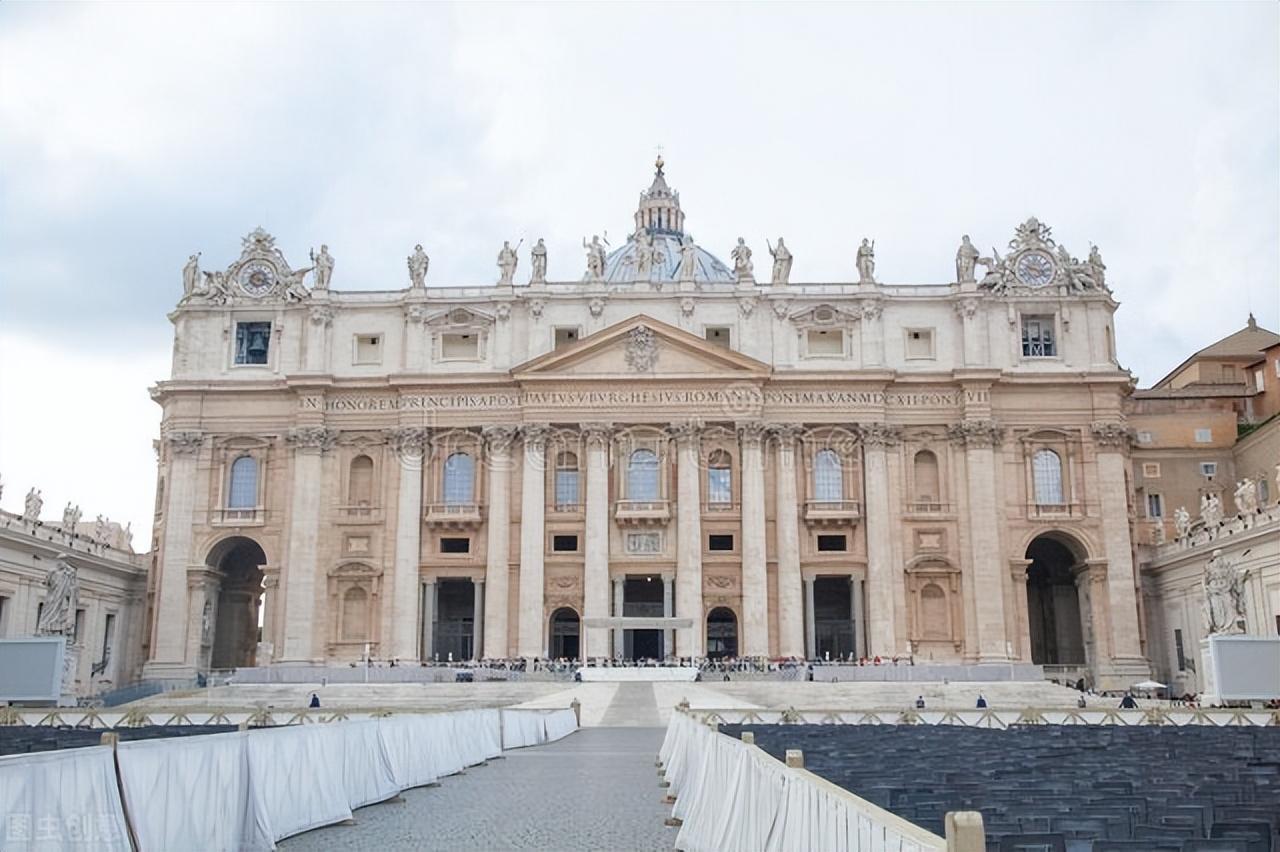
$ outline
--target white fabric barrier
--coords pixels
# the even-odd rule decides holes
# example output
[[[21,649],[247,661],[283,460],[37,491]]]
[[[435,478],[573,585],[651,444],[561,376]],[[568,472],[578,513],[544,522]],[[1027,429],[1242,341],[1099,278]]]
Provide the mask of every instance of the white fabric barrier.
[[[436,762],[421,751],[423,726],[417,716],[392,716],[382,717],[379,721],[379,734],[396,783],[402,790],[437,782]]]
[[[552,742],[560,739],[576,731],[578,727],[576,714],[572,709],[554,710],[544,716],[544,720],[546,736],[546,742]]]
[[[390,798],[400,793],[400,787],[395,778],[379,732],[379,723],[376,719],[342,722],[336,726],[342,735],[344,760],[342,776],[348,807],[354,809]]]
[[[683,821],[675,846],[688,852],[748,849],[787,852],[820,849],[835,852],[922,852],[946,849],[945,840],[804,771],[789,768],[758,749],[711,730],[682,713],[673,713],[662,753],[671,793],[677,797],[672,814]]]
[[[665,682],[669,681],[692,682],[696,680],[699,670],[695,667],[670,667],[666,666],[648,667],[639,666],[637,667],[580,667],[577,671],[581,682]]]
[[[501,712],[498,708],[469,711],[477,717],[477,736],[483,755],[486,760],[498,757],[502,754],[502,727]]]
[[[546,731],[541,711],[535,710],[503,708],[501,712],[502,726],[502,745],[504,750],[542,744],[546,741]]]
[[[141,851],[187,849],[233,852],[273,848],[273,834],[266,820],[266,809],[252,787],[247,752],[248,732],[238,732],[119,743],[117,750],[124,799]]]
[[[41,852],[77,847],[128,852],[131,848],[115,773],[114,757],[109,745],[0,757],[0,819],[3,823],[0,847],[17,852]]]
[[[251,731],[248,735],[247,746],[251,791],[261,803],[274,841],[318,827],[350,819],[352,815],[343,779],[345,738],[341,730],[345,723],[336,726],[317,724]]]

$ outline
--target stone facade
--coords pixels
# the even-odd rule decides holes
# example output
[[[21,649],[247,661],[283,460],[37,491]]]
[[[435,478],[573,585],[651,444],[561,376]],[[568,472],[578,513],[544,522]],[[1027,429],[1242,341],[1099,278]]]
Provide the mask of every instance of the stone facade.
[[[791,283],[791,251],[770,242],[774,272],[758,282],[744,241],[725,264],[693,241],[660,165],[625,244],[607,255],[599,239],[584,240],[586,274],[572,281],[551,279],[540,241],[525,275],[505,247],[492,285],[434,286],[424,252],[414,251],[404,290],[342,292],[342,266],[322,251],[324,277],[310,288],[261,228],[245,238],[241,257],[224,271],[199,274],[193,257],[176,311],[173,374],[152,392],[163,411],[155,571],[149,592],[148,673],[166,678],[235,665],[379,658],[711,655],[879,655],[954,662],[1037,661],[1114,686],[1147,673],[1129,524],[1129,432],[1122,408],[1131,380],[1114,358],[1112,297],[1096,249],[1080,263],[1034,218],[1018,227],[1005,254],[979,258],[966,238],[951,283],[899,286],[877,281],[872,241],[857,251],[857,283]]]

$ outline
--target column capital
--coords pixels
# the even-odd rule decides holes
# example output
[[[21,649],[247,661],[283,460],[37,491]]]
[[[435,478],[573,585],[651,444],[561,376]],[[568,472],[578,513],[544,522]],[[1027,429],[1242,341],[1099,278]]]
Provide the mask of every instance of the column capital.
[[[579,430],[589,445],[594,444],[608,446],[615,431],[614,425],[609,422],[590,422],[579,424]]]
[[[1100,447],[1111,449],[1123,450],[1129,448],[1136,440],[1136,432],[1125,424],[1117,421],[1096,421],[1090,424],[1090,430],[1096,444]]]
[[[309,310],[309,318],[312,325],[326,327],[331,326],[336,313],[336,309],[327,304],[313,304]]]
[[[407,426],[384,430],[383,435],[387,442],[401,459],[415,458],[420,459],[424,453],[430,430],[424,427]]]
[[[492,424],[484,426],[481,430],[481,434],[484,440],[486,451],[490,453],[508,453],[519,432],[519,426],[508,424]]]
[[[738,436],[744,446],[759,445],[766,435],[766,427],[764,423],[759,421],[739,421],[735,425]]]
[[[795,423],[771,423],[767,425],[768,434],[782,446],[788,447],[793,446],[796,439],[802,437],[806,430],[803,424]]]
[[[702,421],[696,417],[685,421],[675,422],[668,425],[666,429],[667,434],[679,443],[698,443],[705,427]]]
[[[176,431],[165,434],[165,439],[169,446],[170,452],[175,455],[194,455],[199,452],[203,444],[204,436],[203,432],[191,430],[192,431]]]
[[[1009,560],[1010,575],[1015,582],[1025,582],[1027,578],[1027,570],[1032,563],[1032,560],[1024,558],[1013,558]]]
[[[337,429],[332,429],[322,426],[303,426],[291,428],[285,440],[300,452],[315,452],[322,453],[330,449],[335,445],[339,433]]]
[[[901,426],[882,422],[859,424],[858,433],[864,445],[872,447],[889,447],[896,446],[901,440],[903,431]]]
[[[520,432],[526,446],[540,448],[544,445],[552,430],[548,423],[527,423],[520,428]]]
[[[953,443],[967,447],[988,448],[999,446],[1004,436],[1004,428],[994,420],[988,419],[970,419],[951,424],[947,428],[948,436]]]
[[[421,324],[425,322],[428,314],[428,306],[419,302],[415,302],[405,306],[404,310],[405,316],[407,321],[414,324]]]

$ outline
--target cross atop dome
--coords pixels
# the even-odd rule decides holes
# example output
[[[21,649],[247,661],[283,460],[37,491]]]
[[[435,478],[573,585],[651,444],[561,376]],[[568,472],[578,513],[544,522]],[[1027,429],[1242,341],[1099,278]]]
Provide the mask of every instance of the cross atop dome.
[[[635,216],[636,233],[644,232],[653,235],[663,234],[679,237],[684,234],[684,215],[680,208],[678,192],[673,191],[666,182],[664,172],[664,161],[660,153],[655,160],[655,174],[649,189],[641,193],[639,206]]]

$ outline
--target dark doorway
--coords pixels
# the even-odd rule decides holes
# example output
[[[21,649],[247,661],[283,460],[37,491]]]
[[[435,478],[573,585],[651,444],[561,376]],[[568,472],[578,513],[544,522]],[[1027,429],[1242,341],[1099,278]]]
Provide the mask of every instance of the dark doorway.
[[[551,629],[550,656],[554,659],[564,658],[571,659],[580,659],[580,620],[577,613],[572,609],[563,607],[556,610],[551,617]]]
[[[1032,540],[1025,555],[1032,562],[1027,570],[1028,622],[1033,663],[1048,665],[1081,665],[1086,662],[1078,592],[1073,567],[1079,562],[1069,548],[1056,539],[1042,536]]]
[[[243,537],[233,537],[217,544],[206,562],[220,572],[220,586],[212,628],[210,665],[213,670],[255,666],[257,645],[261,638],[259,623],[263,592],[262,587],[263,575],[261,567],[267,561],[262,548],[253,540]],[[202,626],[208,622],[210,613],[202,613]]]
[[[475,584],[469,579],[440,579],[436,585],[435,623],[433,645],[433,655],[436,659],[445,660],[468,660],[472,658],[474,643],[474,616]]]
[[[833,577],[819,577],[814,579],[814,612],[815,654],[818,659],[847,657],[855,652],[854,635],[855,628],[852,604],[852,579],[847,576]]]
[[[630,617],[659,618],[664,616],[664,585],[660,576],[655,575],[627,576],[624,582],[623,593],[623,616]],[[629,659],[662,659],[665,654],[662,629],[625,629],[624,634],[624,656]]]
[[[733,611],[725,607],[716,607],[707,614],[706,656],[711,659],[733,658],[737,656],[738,643],[737,632],[737,620]]]

